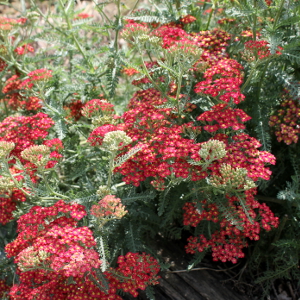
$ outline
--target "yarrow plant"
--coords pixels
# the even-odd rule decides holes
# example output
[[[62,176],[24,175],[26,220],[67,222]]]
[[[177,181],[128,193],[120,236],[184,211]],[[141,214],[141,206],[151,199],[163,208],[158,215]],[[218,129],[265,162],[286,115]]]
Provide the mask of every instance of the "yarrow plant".
[[[47,13],[33,0],[17,18],[0,17],[1,118],[0,123],[0,233],[4,238],[0,243],[0,296],[5,299],[121,299],[127,293],[136,298],[143,289],[149,298],[154,299],[154,286],[159,283],[162,259],[153,245],[157,238],[181,238],[189,236],[184,242],[186,252],[195,256],[190,268],[199,263],[205,254],[211,254],[213,261],[237,263],[241,257],[245,263],[243,270],[253,265],[265,275],[260,281],[272,285],[278,276],[292,279],[299,275],[298,265],[299,243],[290,242],[290,236],[298,236],[299,160],[298,142],[299,128],[299,75],[296,71],[300,63],[297,51],[299,28],[297,24],[299,9],[293,1],[239,1],[156,1],[163,10],[130,8],[129,15],[119,0],[106,3],[115,6],[116,16],[109,16],[103,2],[87,12],[74,1],[59,0]],[[294,166],[294,174],[287,174],[285,164]],[[287,268],[283,269],[283,258],[287,260]],[[291,180],[282,192],[286,180]],[[282,153],[288,153],[288,162]]]

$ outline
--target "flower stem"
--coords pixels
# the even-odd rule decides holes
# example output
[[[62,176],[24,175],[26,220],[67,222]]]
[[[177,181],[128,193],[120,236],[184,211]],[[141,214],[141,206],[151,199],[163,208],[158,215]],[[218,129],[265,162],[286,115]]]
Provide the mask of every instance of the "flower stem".
[[[215,5],[213,3],[213,5],[210,12],[209,16],[208,21],[204,30],[208,30],[209,28],[213,13],[214,13],[215,9]]]

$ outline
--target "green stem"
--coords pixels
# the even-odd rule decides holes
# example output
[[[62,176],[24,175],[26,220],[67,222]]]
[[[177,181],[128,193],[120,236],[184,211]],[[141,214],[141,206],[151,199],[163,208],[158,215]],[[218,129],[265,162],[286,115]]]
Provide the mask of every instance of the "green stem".
[[[137,0],[134,5],[129,14],[130,15],[136,8],[140,0]]]
[[[9,169],[9,166],[7,161],[4,162],[5,170],[11,179],[14,183],[16,187],[20,190],[28,197],[32,197],[32,195],[25,190],[20,186],[20,184],[14,177],[11,173]]]
[[[287,222],[289,217],[287,216],[289,215],[284,215],[281,221],[280,222],[279,228],[277,230],[276,234],[273,239],[273,240],[269,247],[268,251],[269,251],[273,250],[275,246],[274,247],[274,243],[276,243],[279,239],[286,223]]]
[[[257,21],[256,9],[257,5],[257,0],[253,0],[254,8],[255,9],[254,16],[252,31],[253,33],[253,38],[255,42],[256,40],[256,29],[257,23],[256,25]]]
[[[117,1],[117,6],[118,14],[116,18],[117,26],[116,30],[115,31],[114,48],[116,53],[118,50],[118,40],[119,32],[121,28],[120,26],[121,14],[121,4],[120,0]]]
[[[179,11],[181,8],[180,0],[175,0],[176,9]]]
[[[42,11],[39,8],[34,2],[33,0],[30,0],[31,4],[33,7],[35,11],[37,11],[40,15],[48,24],[52,29],[56,30],[62,34],[66,37],[68,37],[68,35],[62,30],[57,27],[56,27],[49,21],[48,16],[44,15]]]
[[[256,68],[258,65],[258,61],[256,61],[256,62],[248,77],[246,81],[243,85],[240,90],[242,94],[243,92],[248,85],[249,85],[250,81],[252,78],[256,70]]]
[[[208,30],[209,28],[213,13],[214,13],[215,9],[215,5],[213,3],[213,5],[210,12],[208,21],[206,25],[206,28],[203,30]]]
[[[141,52],[140,47],[138,47],[138,50],[140,55],[142,59],[142,65],[143,63],[142,67],[144,71],[145,72],[147,77],[158,91],[162,92],[158,85],[156,84],[150,75],[144,61],[142,51]]]
[[[72,37],[73,39],[77,48],[83,57],[84,59],[87,63],[89,67],[91,72],[93,73],[94,71],[94,69],[92,64],[84,52],[83,49],[78,41],[76,37],[73,32]]]
[[[72,29],[72,25],[70,21],[67,13],[65,9],[65,7],[62,1],[63,0],[59,0],[60,5],[62,8],[65,19],[67,23],[67,26],[69,30]]]
[[[273,29],[275,30],[277,28],[275,28],[279,18],[282,12],[283,7],[285,0],[282,0],[280,4],[279,9],[276,15],[273,25]]]
[[[258,102],[260,97],[262,85],[264,80],[265,74],[270,63],[270,60],[268,60],[265,65],[265,66],[261,75],[261,79],[258,86],[257,102]]]
[[[55,192],[49,184],[47,177],[47,176],[44,171],[45,170],[41,169],[39,170],[42,176],[44,182],[49,192],[56,196],[57,196],[64,199],[69,199],[69,197],[56,192]]]
[[[178,117],[180,118],[181,111],[180,110],[180,98],[179,100],[180,95],[182,80],[183,72],[182,69],[179,73],[178,83],[176,95],[176,101],[178,113]]]
[[[72,33],[71,36],[74,41],[75,44],[77,48],[83,57],[84,59],[87,63],[89,67],[91,72],[95,71],[94,70],[93,66],[88,58],[85,53],[82,47],[76,37],[74,33]],[[72,28],[72,24],[69,18],[68,13],[67,13],[64,5],[62,1],[63,0],[59,0],[59,2],[63,10],[63,12],[66,22],[67,22],[67,26],[68,30],[71,30]]]
[[[108,176],[107,185],[109,189],[111,189],[112,181],[112,176],[114,168],[114,161],[116,154],[116,153],[114,150],[112,153],[111,151],[109,165]]]

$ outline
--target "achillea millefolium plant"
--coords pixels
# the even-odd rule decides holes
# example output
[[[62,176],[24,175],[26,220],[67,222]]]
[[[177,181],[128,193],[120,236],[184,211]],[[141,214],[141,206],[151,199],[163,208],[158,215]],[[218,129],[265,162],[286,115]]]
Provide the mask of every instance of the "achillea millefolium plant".
[[[107,15],[106,4],[95,1],[92,12],[86,13],[72,0],[60,0],[46,8],[38,2],[30,1],[16,18],[0,17],[1,116],[0,129],[1,190],[0,205],[1,260],[0,295],[5,299],[121,299],[125,292],[137,298],[139,290],[145,290],[149,298],[154,299],[153,286],[159,283],[159,271],[167,268],[150,243],[157,234],[167,239],[179,239],[188,233],[185,250],[195,257],[190,267],[196,266],[207,253],[216,261],[235,263],[244,257],[245,267],[241,270],[259,270],[260,276],[252,277],[265,288],[265,294],[277,278],[297,279],[298,275],[299,163],[298,139],[299,131],[299,4],[295,1],[171,1],[159,2],[150,9],[138,9],[138,1],[132,8],[124,7],[119,0],[110,3],[114,16]]]

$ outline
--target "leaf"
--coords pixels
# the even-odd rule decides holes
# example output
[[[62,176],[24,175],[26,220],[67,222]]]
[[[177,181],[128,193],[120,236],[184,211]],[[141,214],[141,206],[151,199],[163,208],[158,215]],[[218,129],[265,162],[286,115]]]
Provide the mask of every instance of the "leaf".
[[[67,130],[66,125],[64,120],[60,118],[61,119],[56,119],[55,117],[54,121],[55,121],[54,127],[56,131],[58,138],[62,140],[66,137],[66,134]]]
[[[155,295],[153,287],[149,285],[149,286],[146,287],[146,296],[147,296],[149,300],[155,300]]]
[[[46,98],[50,96],[50,95],[55,89],[55,87],[51,87],[47,89],[45,93],[45,96]]]
[[[142,147],[136,146],[132,148],[128,151],[128,152],[121,156],[120,156],[115,159],[113,169],[120,166],[129,159],[142,149]]]
[[[144,16],[135,16],[137,17],[131,16],[125,18],[129,19],[142,22],[149,23],[155,23],[153,22],[160,23],[166,23],[170,21],[170,19],[160,16],[161,17],[155,16],[146,15]]]
[[[158,216],[162,216],[165,211],[166,206],[167,208],[168,203],[170,200],[168,193],[170,189],[170,188],[166,189],[165,191],[160,194],[158,208]]]

